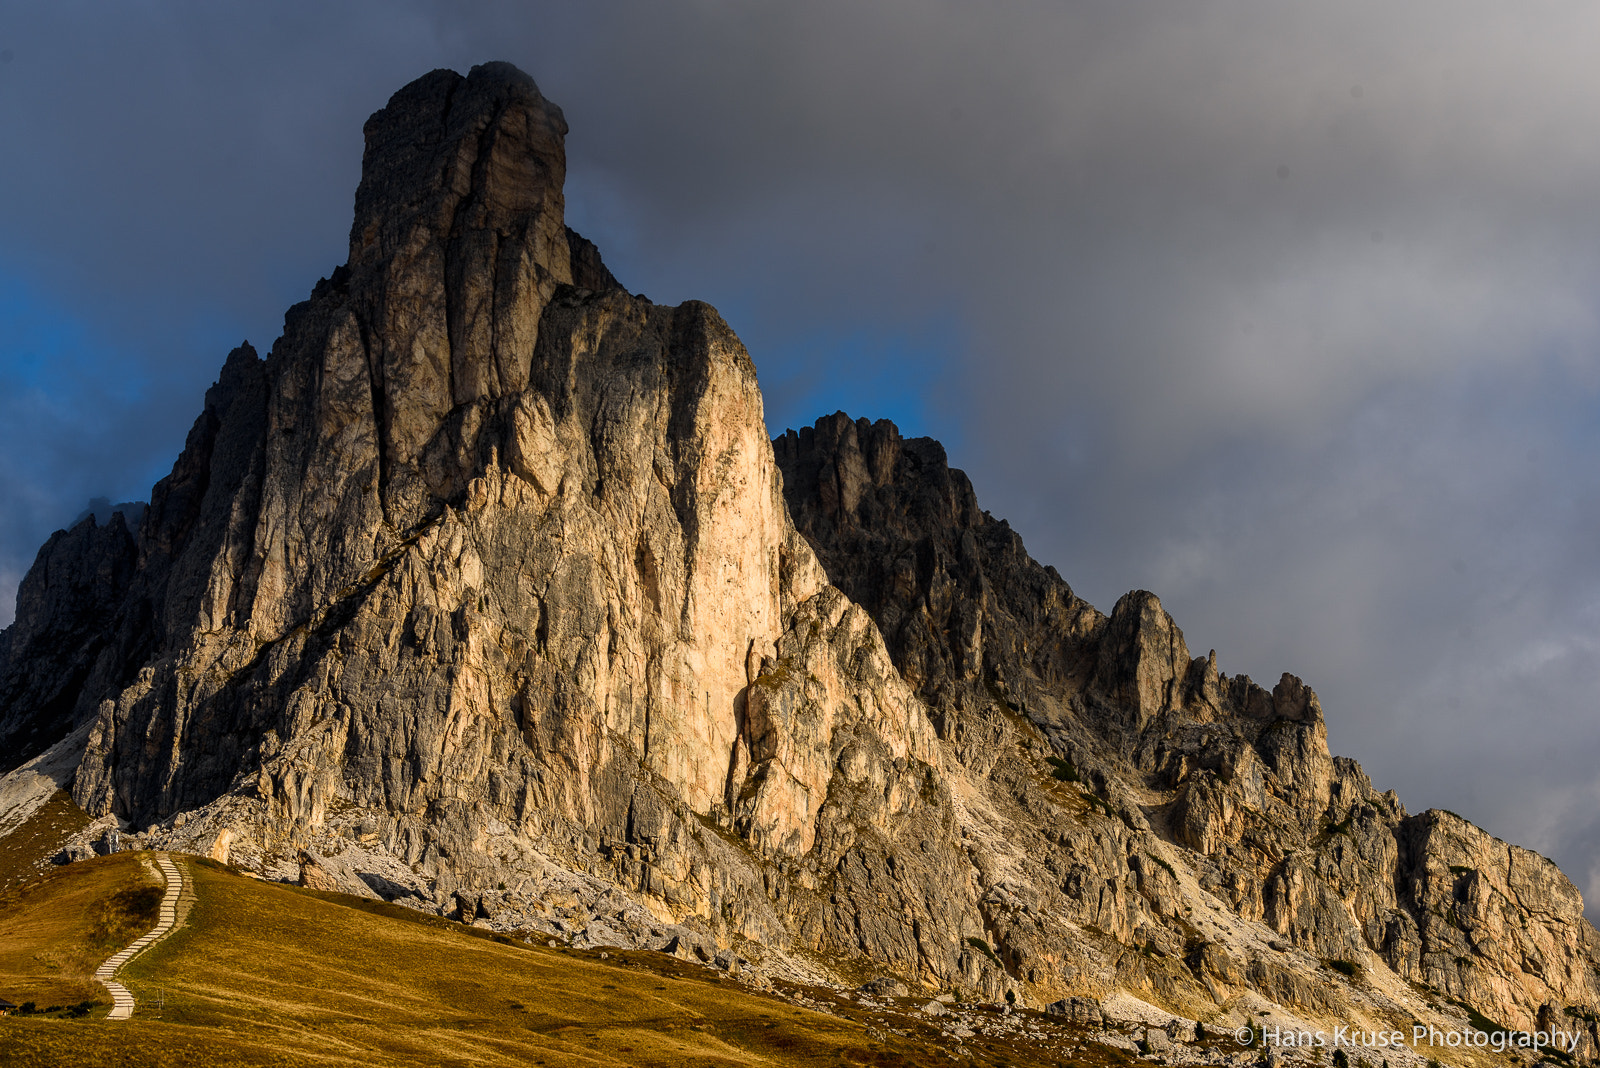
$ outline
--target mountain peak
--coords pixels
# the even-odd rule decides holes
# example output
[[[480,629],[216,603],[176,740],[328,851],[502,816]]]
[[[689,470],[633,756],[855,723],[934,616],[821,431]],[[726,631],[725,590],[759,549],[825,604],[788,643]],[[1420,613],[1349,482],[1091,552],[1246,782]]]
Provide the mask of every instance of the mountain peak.
[[[345,308],[330,297],[322,310],[336,319],[354,316],[336,360],[350,379],[371,377],[371,394],[378,399],[377,433],[384,500],[415,502],[431,494],[450,493],[459,472],[425,456],[431,448],[458,451],[462,443],[439,440],[451,411],[522,390],[543,309],[558,286],[573,282],[572,243],[563,221],[566,123],[559,108],[542,97],[533,79],[506,62],[473,67],[468,75],[437,69],[402,88],[366,122],[363,167],[351,232]]]
[[[445,235],[459,228],[505,230],[552,213],[550,235],[559,236],[562,211],[561,192],[565,174],[564,137],[568,129],[560,108],[544,99],[533,79],[509,63],[497,62],[473,67],[467,77],[450,70],[435,70],[400,89],[366,122],[363,170],[351,234],[351,268],[403,253],[407,237],[419,226]]]

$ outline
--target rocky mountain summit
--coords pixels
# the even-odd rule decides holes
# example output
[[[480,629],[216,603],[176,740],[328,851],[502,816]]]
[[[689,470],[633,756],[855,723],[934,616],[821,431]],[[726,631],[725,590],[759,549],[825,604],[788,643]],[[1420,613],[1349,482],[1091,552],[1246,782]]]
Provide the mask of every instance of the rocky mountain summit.
[[[1330,756],[1318,697],[1290,674],[1268,689],[1191,652],[1155,595],[1135,591],[1101,614],[986,511],[937,443],[839,413],[769,441],[752,358],[709,305],[657,306],[625,290],[563,218],[564,118],[526,75],[503,63],[420,77],[369,120],[348,261],[318,283],[264,359],[246,344],[230,354],[174,467],[143,508],[86,518],[49,540],[20,589],[16,622],[0,636],[0,736],[14,777],[59,769],[76,802],[129,843],[205,853],[267,878],[287,878],[579,944],[659,947],[742,973],[855,985],[866,979],[1099,1018],[1119,1004],[1205,1026],[1473,1026],[1580,1032],[1579,1058],[1600,1050],[1600,941],[1572,884],[1548,861],[1439,810],[1412,816],[1349,760]]]

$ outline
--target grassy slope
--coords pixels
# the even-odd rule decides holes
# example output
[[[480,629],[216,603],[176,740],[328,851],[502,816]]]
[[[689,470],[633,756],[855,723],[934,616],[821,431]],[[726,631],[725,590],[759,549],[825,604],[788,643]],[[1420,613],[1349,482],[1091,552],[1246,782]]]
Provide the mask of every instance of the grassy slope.
[[[163,885],[137,854],[120,854],[69,865],[0,895],[0,996],[19,1004],[34,1000],[40,1008],[68,1006],[87,1000],[102,1004],[101,1015],[110,1008],[110,995],[92,976],[101,962],[154,925]]]
[[[189,859],[198,899],[187,926],[125,967],[122,978],[139,1000],[138,1014],[128,1022],[0,1020],[0,1061],[8,1065],[51,1064],[585,1065],[884,1065],[950,1063],[934,1044],[908,1036],[873,1042],[862,1024],[748,992],[708,971],[653,953],[596,954],[523,945],[401,909],[256,881]],[[106,868],[137,861],[126,854],[62,870]]]
[[[85,819],[63,794],[0,845],[0,996],[45,1007],[95,1000],[100,1006],[86,1018],[32,1016],[0,1019],[0,1064],[11,1065],[636,1065],[904,1066],[950,1064],[947,1039],[917,1011],[917,998],[870,1010],[828,990],[788,990],[830,1010],[821,1012],[743,989],[726,976],[661,954],[537,947],[380,902],[259,882],[207,861],[183,857],[198,896],[186,926],[127,965],[119,976],[140,1001],[132,1021],[105,1021],[110,997],[91,977],[99,962],[152,926],[161,888],[148,857],[125,853],[40,871],[38,860],[57,848],[62,830]],[[983,1035],[968,1040],[963,1063],[995,1066],[1056,1064],[1059,1054],[1013,1036]],[[1127,1065],[1124,1054],[1090,1042],[1070,1058],[1077,1065]]]

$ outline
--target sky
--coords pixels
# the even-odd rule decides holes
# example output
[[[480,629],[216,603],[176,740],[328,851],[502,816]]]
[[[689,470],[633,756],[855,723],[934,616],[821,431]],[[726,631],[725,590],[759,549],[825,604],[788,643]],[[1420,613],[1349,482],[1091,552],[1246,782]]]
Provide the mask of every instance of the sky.
[[[339,5],[178,3],[7,5],[0,17],[0,626],[40,543],[98,496],[139,500],[170,466],[228,350],[244,338],[269,348],[288,308],[344,258],[365,117],[427,69],[506,59],[530,72],[569,119],[568,222],[596,242],[623,284],[663,304],[698,298],[715,304],[752,351],[774,434],[840,408],[940,438],[988,507],[1103,611],[1130,588],[1155,590],[1199,654],[1269,684],[1289,670],[1320,693],[1334,752],[1354,756],[1413,811],[1442,806],[1555,858],[1592,902],[1600,900],[1600,317],[1600,9],[1591,4],[1446,2],[944,3],[940,0],[465,4],[353,1]]]

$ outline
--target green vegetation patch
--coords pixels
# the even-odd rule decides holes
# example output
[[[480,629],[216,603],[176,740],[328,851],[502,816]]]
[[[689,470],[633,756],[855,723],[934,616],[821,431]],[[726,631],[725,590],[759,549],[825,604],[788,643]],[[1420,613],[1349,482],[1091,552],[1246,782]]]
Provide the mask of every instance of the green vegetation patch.
[[[1108,818],[1115,819],[1119,818],[1117,811],[1106,801],[1095,794],[1086,792],[1082,795],[1091,808],[1099,811]]]
[[[1070,761],[1059,757],[1051,756],[1046,758],[1046,763],[1052,767],[1052,777],[1062,782],[1076,783],[1084,781],[1080,773]]]
[[[786,659],[778,663],[771,672],[758,676],[754,681],[754,685],[773,691],[780,689],[793,677],[793,670]]]
[[[987,956],[996,967],[1004,971],[1004,967],[990,945],[983,939],[975,937],[967,937],[965,941],[967,945],[978,950]]]

